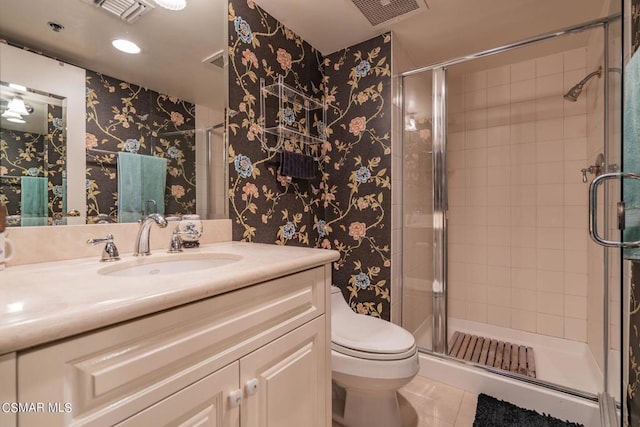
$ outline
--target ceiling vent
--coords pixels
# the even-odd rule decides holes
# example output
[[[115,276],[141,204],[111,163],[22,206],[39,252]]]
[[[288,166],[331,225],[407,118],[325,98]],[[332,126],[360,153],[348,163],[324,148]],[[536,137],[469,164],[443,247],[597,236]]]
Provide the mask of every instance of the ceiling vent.
[[[401,18],[403,19],[429,8],[424,0],[351,0],[370,23],[375,27],[382,26],[389,23],[394,22]]]
[[[203,63],[208,63],[213,65],[219,68],[224,68],[224,58],[223,56],[224,50],[219,50],[221,51],[216,52],[202,60]]]
[[[145,0],[84,0],[90,2],[103,9],[117,16],[122,20],[130,24],[134,23],[136,21],[141,17],[153,9],[153,5]]]

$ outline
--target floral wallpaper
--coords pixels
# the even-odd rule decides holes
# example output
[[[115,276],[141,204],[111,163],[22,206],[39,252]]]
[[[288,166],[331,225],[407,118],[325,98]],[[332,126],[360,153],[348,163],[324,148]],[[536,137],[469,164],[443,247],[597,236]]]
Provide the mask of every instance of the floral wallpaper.
[[[168,166],[165,196],[165,214],[186,214],[195,213],[196,190],[195,171],[195,105],[191,103],[98,73],[87,70],[86,78],[87,112],[86,139],[87,181],[87,217],[89,223],[101,221],[117,222],[117,151],[124,151],[167,158]]]
[[[48,177],[48,223],[52,223],[54,219],[54,214],[66,211],[63,186],[63,181],[65,170],[66,144],[63,120],[63,110],[61,106],[49,104],[47,108],[47,134],[31,133],[8,129],[0,129],[0,204],[7,206],[9,216],[20,215],[21,185],[20,176]],[[20,221],[10,221],[9,225],[20,225]]]
[[[286,84],[319,100],[322,94],[321,54],[250,0],[234,0],[229,3],[229,107],[238,113],[229,117],[229,193],[230,215],[233,221],[233,240],[318,247],[321,241],[318,222],[324,220],[323,191],[329,180],[322,161],[316,161],[316,178],[308,180],[290,179],[279,174],[280,153],[268,150],[278,145],[278,136],[261,133],[264,126],[276,126],[276,118],[280,113],[273,114],[275,97],[265,100],[271,113],[266,116],[260,109],[260,78],[265,79],[265,85],[274,84],[282,74]],[[300,120],[301,114],[288,105],[289,110],[282,118],[289,126],[299,129],[314,125]],[[284,149],[299,152],[306,151],[299,140],[286,138],[282,143]],[[330,144],[309,147],[316,153],[326,154]]]
[[[352,308],[358,312],[390,319],[391,184],[390,173],[391,151],[390,129],[391,35],[386,34],[325,57],[285,26],[249,0],[231,0],[229,4],[229,95],[231,114],[229,120],[229,200],[234,240],[276,244],[306,246],[338,250],[342,257],[334,264],[333,283],[340,287]],[[275,96],[266,96],[264,112],[260,106],[260,78],[268,85],[275,83],[281,74],[288,86],[319,100],[326,91],[326,124],[322,120],[321,111],[312,110],[308,121],[296,103],[284,103],[280,112]],[[280,150],[308,153],[315,157],[316,177],[312,179],[289,178],[279,174]],[[326,136],[326,141],[305,147],[296,136],[279,138],[261,131],[278,123],[317,136]]]
[[[630,298],[629,308],[630,314],[629,342],[628,367],[629,370],[626,395],[627,401],[628,422],[630,426],[640,425],[640,313],[640,263],[631,261],[632,266]],[[631,5],[631,38],[632,54],[637,51],[640,46],[640,0],[632,0]]]
[[[631,37],[632,53],[636,51],[640,45],[640,0],[631,0]]]
[[[629,374],[627,386],[627,404],[629,421],[629,425],[633,426],[640,425],[640,325],[640,262],[632,262],[631,279],[630,302],[629,306],[630,314],[629,341],[629,354],[628,356]]]
[[[391,140],[390,136],[391,104],[391,34],[387,33],[370,40],[335,53],[324,58],[325,82],[328,103],[327,130],[332,145],[331,156],[328,160],[330,173],[329,187],[325,189],[324,200],[327,207],[326,218],[332,232],[325,237],[323,246],[338,250],[342,256],[335,264],[333,282],[341,286],[351,306],[358,312],[389,319],[390,315],[391,244]]]

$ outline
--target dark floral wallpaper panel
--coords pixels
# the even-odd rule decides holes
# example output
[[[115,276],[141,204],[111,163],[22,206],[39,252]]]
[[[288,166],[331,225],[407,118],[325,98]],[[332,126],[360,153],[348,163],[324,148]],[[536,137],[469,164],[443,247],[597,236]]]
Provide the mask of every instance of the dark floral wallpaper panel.
[[[632,265],[630,300],[629,355],[628,353],[629,374],[627,386],[628,421],[630,426],[636,426],[640,425],[640,321],[640,262],[634,261],[630,261]],[[632,54],[637,52],[640,45],[640,0],[632,0],[631,5],[631,38]]]
[[[391,34],[386,34],[325,57],[281,23],[262,10],[250,0],[231,0],[229,4],[229,86],[230,109],[236,112],[229,118],[229,200],[234,240],[285,245],[296,245],[338,250],[342,256],[333,266],[333,283],[341,288],[351,307],[358,312],[389,319],[390,297],[391,184],[390,175],[391,150],[390,132]],[[275,83],[283,75],[285,84],[319,101],[326,92],[326,124],[322,120],[322,111],[312,111],[308,122],[297,105],[284,103],[281,111],[271,95],[266,96],[264,112],[260,104],[260,78],[268,85]],[[315,157],[316,178],[305,180],[280,176],[280,150],[307,153]],[[306,146],[296,137],[280,139],[262,131],[280,121],[302,132],[322,137],[326,135],[326,141]]]
[[[631,0],[631,38],[632,52],[636,52],[640,44],[640,0]]]
[[[265,85],[275,84],[282,75],[286,84],[300,92],[319,99],[322,94],[321,54],[250,0],[232,0],[228,7],[229,29],[229,108],[237,112],[229,118],[229,199],[230,213],[233,223],[233,239],[238,240],[285,245],[319,246],[321,237],[316,223],[324,218],[324,207],[322,203],[322,190],[326,185],[328,178],[322,162],[316,162],[316,175],[314,179],[290,179],[279,174],[280,153],[274,149],[303,152],[307,149],[299,139],[289,138],[280,141],[277,135],[263,134],[262,128],[276,126],[278,114],[274,96],[264,100],[270,111],[260,111],[260,79],[264,79]],[[310,123],[301,120],[302,110],[289,107],[292,113],[281,119],[305,132],[307,127],[317,125],[319,115],[311,116]],[[316,155],[328,149],[328,144],[309,146]]]
[[[177,215],[195,213],[196,186],[195,177],[195,104],[150,90],[140,86],[87,70],[86,79],[87,113],[86,136],[87,182],[87,214],[88,222],[108,221],[117,223],[117,152],[122,151],[167,158],[168,162],[164,202],[166,214]]]
[[[328,157],[329,185],[324,194],[327,224],[331,230],[323,241],[323,246],[338,250],[341,256],[334,266],[333,282],[341,286],[351,306],[358,312],[389,319],[390,315],[391,244],[391,140],[390,136],[391,108],[391,34],[387,33],[328,56],[324,59],[325,85],[328,103],[327,130],[331,144],[331,153]]]

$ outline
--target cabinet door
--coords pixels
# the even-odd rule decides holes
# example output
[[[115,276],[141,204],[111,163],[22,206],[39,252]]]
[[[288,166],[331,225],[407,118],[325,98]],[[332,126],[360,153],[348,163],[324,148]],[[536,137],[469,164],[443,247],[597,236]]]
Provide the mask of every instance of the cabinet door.
[[[329,382],[329,377],[326,349],[324,316],[321,316],[248,355],[240,360],[240,383],[244,390],[244,399],[241,411],[241,427],[324,427],[328,425],[326,405],[327,405],[326,392]]]
[[[239,408],[231,406],[228,397],[229,393],[238,389],[238,379],[239,363],[235,362],[217,371],[137,414],[118,424],[119,427],[150,426],[195,427],[239,427]]]
[[[0,355],[0,405],[5,405],[17,402],[17,394],[16,353],[10,353],[8,354]],[[13,413],[9,410],[0,408],[0,426],[12,427],[17,426],[17,418],[15,413]]]

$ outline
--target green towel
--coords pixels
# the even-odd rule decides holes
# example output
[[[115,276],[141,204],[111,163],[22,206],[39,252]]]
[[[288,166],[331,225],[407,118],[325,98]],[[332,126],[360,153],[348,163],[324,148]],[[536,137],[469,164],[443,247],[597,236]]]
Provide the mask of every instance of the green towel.
[[[48,206],[48,179],[45,177],[39,177],[23,176],[21,179],[21,226],[34,226],[47,225],[48,221],[48,216],[47,212]]]
[[[119,152],[117,165],[118,177],[118,222],[135,222],[141,219],[146,201],[155,200],[157,204],[157,213],[164,214],[164,193],[166,181],[167,159],[158,157]]]
[[[640,55],[637,50],[625,67],[624,75],[623,126],[623,164],[625,172],[640,174]],[[623,198],[626,210],[625,227],[623,237],[625,242],[640,241],[640,181],[626,178],[623,182]],[[623,254],[625,259],[640,260],[640,248],[624,249]]]
[[[62,212],[67,212],[67,179],[63,177],[62,182]]]

